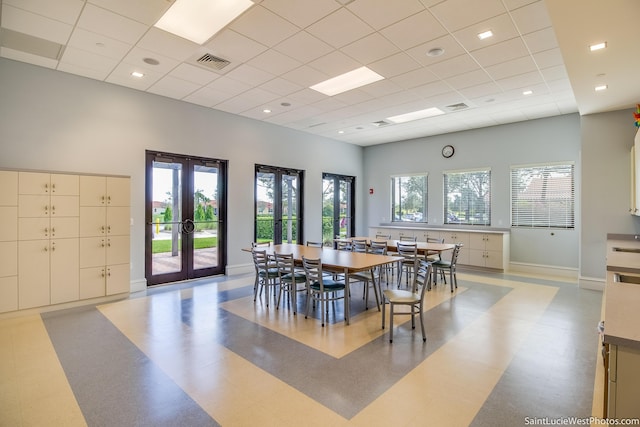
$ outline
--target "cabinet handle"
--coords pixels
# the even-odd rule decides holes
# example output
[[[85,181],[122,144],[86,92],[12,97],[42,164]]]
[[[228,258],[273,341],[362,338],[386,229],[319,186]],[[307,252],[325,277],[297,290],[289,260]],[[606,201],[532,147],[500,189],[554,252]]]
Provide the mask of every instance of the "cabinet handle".
[[[48,252],[49,249],[48,246],[45,246],[44,249],[45,252]]]
[[[101,203],[104,204],[105,204],[105,196],[103,196],[105,195],[101,196]]]
[[[101,233],[104,234],[105,234],[105,226],[103,226],[105,225],[101,226]]]
[[[105,274],[105,269],[101,269],[101,276],[103,279],[106,275]]]
[[[107,277],[110,277],[110,269],[107,269]]]
[[[54,215],[55,215],[55,207],[53,204],[51,207],[51,214]]]
[[[51,236],[55,236],[55,229],[53,226],[51,229]]]
[[[55,242],[52,242],[51,245],[51,251],[55,251]]]
[[[49,191],[49,184],[47,183],[44,184],[45,193],[48,193]]]
[[[110,204],[111,202],[111,197],[109,196],[107,196],[107,204]]]
[[[47,227],[45,227],[44,232],[44,236],[47,237],[48,237],[48,233],[49,231]]]
[[[55,189],[55,183],[52,183],[51,186],[51,191],[53,194],[56,190]]]
[[[100,247],[104,247],[103,248],[105,247],[105,242],[103,238],[101,241],[101,243]]]
[[[109,224],[107,227],[107,233],[110,234],[111,232],[111,228]]]
[[[110,243],[110,239],[108,239],[107,242],[107,247],[111,247]]]

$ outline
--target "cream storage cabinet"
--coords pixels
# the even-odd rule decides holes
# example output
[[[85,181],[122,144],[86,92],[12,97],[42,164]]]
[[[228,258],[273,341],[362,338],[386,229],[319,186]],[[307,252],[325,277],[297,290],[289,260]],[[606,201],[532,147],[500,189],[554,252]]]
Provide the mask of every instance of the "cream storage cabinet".
[[[483,233],[471,233],[469,236],[469,263],[472,265],[495,269],[503,269],[506,262],[504,249],[505,241],[505,237],[503,234]]]
[[[77,301],[84,299],[129,291],[129,178],[86,176],[77,174],[3,170],[0,174],[0,313]],[[88,189],[82,189],[85,177],[105,181],[112,179],[119,184],[112,199],[126,206],[120,206],[116,215],[118,219],[115,229],[120,239],[117,259],[118,271],[113,273],[114,279],[109,294],[105,285],[101,292],[86,293],[82,265],[82,226],[95,221],[94,212],[83,212],[82,201],[89,198]],[[104,228],[108,230],[105,211]]]

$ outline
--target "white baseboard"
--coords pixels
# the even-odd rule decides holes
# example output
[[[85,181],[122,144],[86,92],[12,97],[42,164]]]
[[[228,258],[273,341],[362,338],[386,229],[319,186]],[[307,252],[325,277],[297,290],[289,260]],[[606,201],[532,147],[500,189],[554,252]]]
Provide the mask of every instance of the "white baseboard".
[[[558,277],[566,279],[577,280],[579,275],[577,268],[573,268],[553,266],[514,262],[510,262],[509,267],[509,272],[516,272],[549,276]]]
[[[248,263],[250,264],[228,265],[227,265],[225,274],[228,276],[239,275],[251,273],[255,271],[253,263]]]
[[[599,291],[603,292],[605,287],[606,280],[603,278],[594,278],[579,276],[579,284],[580,288]]]
[[[145,291],[147,288],[147,284],[146,279],[137,279],[139,280],[134,280],[130,282],[130,292],[132,293],[136,292]]]

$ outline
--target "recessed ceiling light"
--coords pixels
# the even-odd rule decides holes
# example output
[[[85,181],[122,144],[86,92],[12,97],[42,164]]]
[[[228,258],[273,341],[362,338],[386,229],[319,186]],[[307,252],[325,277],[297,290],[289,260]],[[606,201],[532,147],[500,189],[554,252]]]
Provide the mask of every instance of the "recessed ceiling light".
[[[344,134],[344,131],[343,130],[339,130],[338,133],[339,134]]]
[[[145,74],[135,71],[131,73],[131,76],[138,78],[142,78],[144,75]]]
[[[267,109],[263,109],[263,113],[271,113],[272,111],[273,110]]]
[[[523,95],[531,95],[533,93],[532,90],[525,90],[527,91],[523,91]]]
[[[440,56],[444,53],[444,49],[439,47],[438,47],[430,49],[427,53],[427,56],[434,57]]]
[[[309,87],[312,89],[329,96],[333,96],[383,79],[385,78],[367,67],[361,67],[351,71],[319,83]]]
[[[254,4],[251,0],[176,0],[173,4],[157,22],[154,26],[183,38],[202,44],[240,15]]]
[[[485,39],[493,36],[493,34],[491,30],[487,30],[478,34],[477,36],[480,40],[484,40]]]
[[[597,91],[602,91],[607,89],[608,87],[608,85],[599,85],[594,88],[596,92]]]
[[[606,42],[603,42],[591,45],[590,46],[590,51],[594,51],[603,49],[607,47],[607,43]]]
[[[389,117],[386,119],[394,123],[403,123],[415,120],[431,117],[439,115],[445,114],[445,112],[435,107],[426,109],[412,112],[395,116]]]

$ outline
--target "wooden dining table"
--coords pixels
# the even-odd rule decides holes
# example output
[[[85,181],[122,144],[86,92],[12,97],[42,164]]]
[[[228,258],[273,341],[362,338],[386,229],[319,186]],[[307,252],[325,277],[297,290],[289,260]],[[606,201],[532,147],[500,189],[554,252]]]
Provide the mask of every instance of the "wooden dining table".
[[[397,251],[398,242],[405,243],[416,243],[418,254],[424,255],[425,254],[438,254],[455,249],[455,244],[443,243],[436,243],[420,241],[415,242],[409,241],[391,240],[387,240],[387,250],[393,252]],[[354,240],[366,240],[368,245],[372,241],[384,241],[368,237],[351,237],[349,238],[338,238],[334,239],[334,242],[350,243]]]
[[[288,243],[265,246],[257,248],[259,250],[265,250],[268,255],[281,254],[292,254],[296,263],[302,264],[302,257],[313,259],[320,259],[323,270],[344,275],[345,285],[345,319],[347,326],[350,322],[349,279],[350,275],[358,272],[367,271],[379,266],[400,261],[403,257],[388,255],[384,255],[346,251],[333,249],[328,247],[312,247],[303,245]],[[380,290],[379,284],[373,283],[373,287],[377,286]],[[242,249],[250,252],[252,248]],[[375,281],[375,277],[371,278]]]

